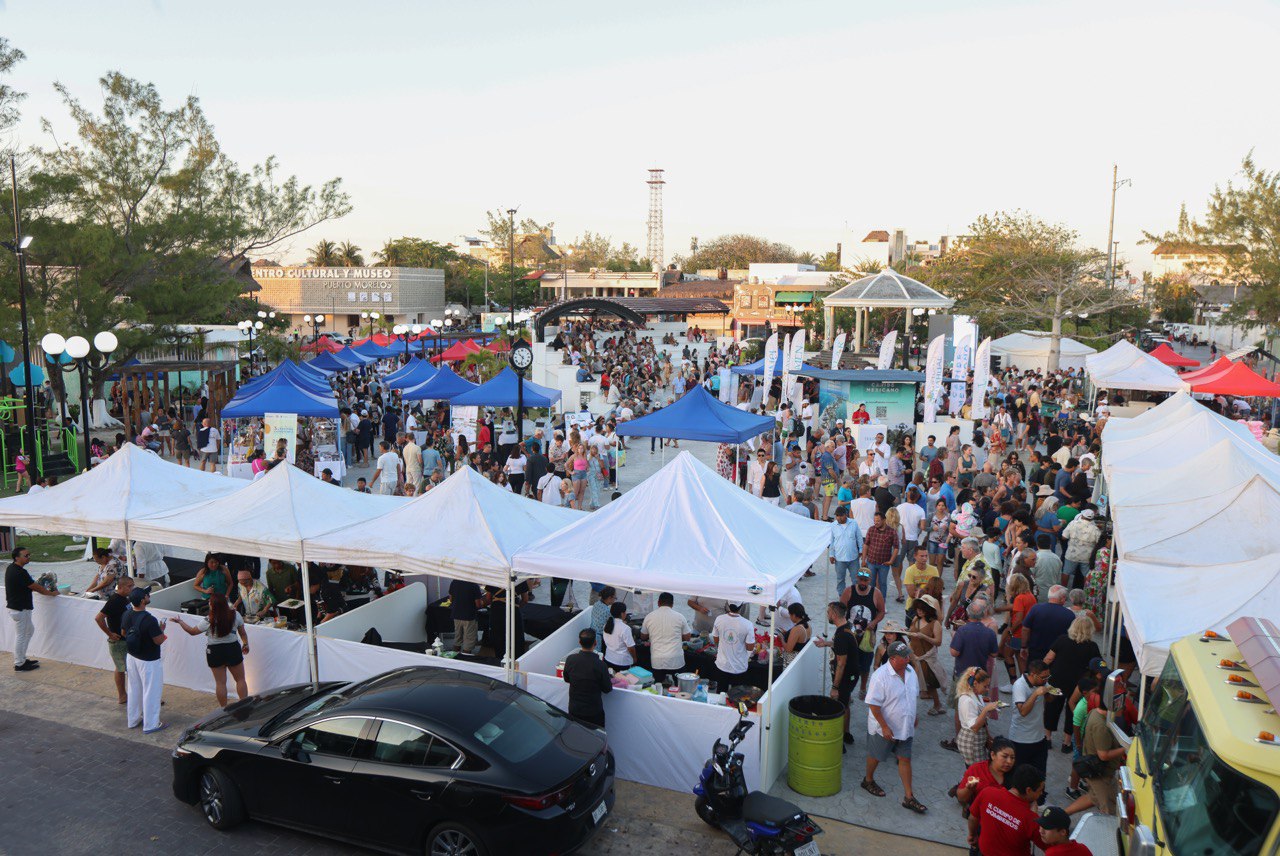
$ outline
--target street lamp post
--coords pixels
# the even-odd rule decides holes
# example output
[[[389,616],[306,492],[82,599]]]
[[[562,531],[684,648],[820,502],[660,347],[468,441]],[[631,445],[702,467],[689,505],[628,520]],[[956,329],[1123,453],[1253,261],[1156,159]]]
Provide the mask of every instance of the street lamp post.
[[[259,320],[244,320],[238,323],[237,327],[249,335],[249,359],[250,363],[249,372],[251,378],[255,373],[255,355],[254,332],[263,330],[266,321],[276,317],[276,313],[272,311],[258,310],[257,315]]]
[[[378,312],[375,311],[371,312],[361,312],[360,318],[369,320],[370,326],[370,338],[372,338],[375,332],[375,325],[380,316]]]
[[[509,260],[510,282],[510,309],[511,325],[514,326],[515,320],[515,307],[516,281],[514,261],[515,231],[514,217],[516,209],[508,209],[510,233],[509,234]]]
[[[15,254],[19,279],[19,304],[25,399],[25,432],[29,465],[35,469],[32,481],[33,485],[39,479],[38,454],[35,423],[35,408],[31,366],[30,337],[26,295],[27,288],[26,283],[25,252],[32,242],[32,238],[21,234],[20,213],[16,180],[16,158],[10,157],[14,241],[10,243],[3,244]]]
[[[110,356],[118,346],[118,339],[111,331],[104,331],[94,335],[93,346],[98,351],[98,355],[90,357],[91,349],[89,341],[80,336],[73,336],[68,339],[57,333],[46,334],[41,341],[41,348],[50,357],[50,361],[62,371],[68,373],[78,370],[80,383],[82,436],[83,450],[83,469],[90,469],[89,368],[99,369],[105,366]],[[64,353],[71,358],[70,364],[60,364],[57,359]]]
[[[308,314],[304,316],[304,322],[311,326],[313,331],[313,336],[312,340],[313,344],[318,341],[319,330],[325,321],[325,315],[319,314],[313,316]]]

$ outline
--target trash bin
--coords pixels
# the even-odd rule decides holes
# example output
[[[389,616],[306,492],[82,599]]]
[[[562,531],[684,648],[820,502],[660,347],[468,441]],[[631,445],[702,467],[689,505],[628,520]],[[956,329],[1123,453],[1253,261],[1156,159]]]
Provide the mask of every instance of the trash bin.
[[[826,796],[839,793],[842,783],[843,731],[844,704],[825,696],[809,695],[794,697],[789,704],[788,749],[788,784],[794,791],[807,796]]]

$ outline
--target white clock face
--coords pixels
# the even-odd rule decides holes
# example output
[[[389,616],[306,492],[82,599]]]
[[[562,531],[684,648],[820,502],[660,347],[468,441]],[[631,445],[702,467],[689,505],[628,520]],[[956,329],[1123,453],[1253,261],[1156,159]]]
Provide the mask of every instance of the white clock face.
[[[514,350],[512,354],[512,361],[515,366],[520,369],[524,369],[529,367],[534,359],[531,350],[527,348],[522,347]]]

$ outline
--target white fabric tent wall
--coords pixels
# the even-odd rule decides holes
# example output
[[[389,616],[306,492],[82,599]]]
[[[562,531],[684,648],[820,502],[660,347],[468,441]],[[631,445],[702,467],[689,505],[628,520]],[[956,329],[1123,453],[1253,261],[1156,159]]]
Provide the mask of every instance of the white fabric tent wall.
[[[1164,505],[1200,499],[1241,486],[1259,474],[1280,486],[1280,459],[1255,442],[1250,446],[1235,438],[1223,437],[1197,454],[1173,459],[1159,453],[1159,446],[1153,447],[1155,454],[1144,456],[1111,469],[1114,478],[1109,484],[1109,500],[1114,510],[1139,505]]]
[[[830,545],[829,525],[807,520],[748,494],[706,467],[686,451],[618,500],[515,554],[514,569],[521,576],[552,576],[741,602],[774,604]]]
[[[1131,438],[1179,420],[1198,411],[1201,407],[1188,392],[1178,391],[1156,406],[1134,417],[1109,419],[1104,427],[1102,437],[1104,443]]]
[[[1175,371],[1126,341],[1121,340],[1106,351],[1086,357],[1085,368],[1094,387],[1101,389],[1112,389],[1173,392],[1190,389],[1189,385],[1180,379]]]
[[[1047,371],[1052,343],[1050,336],[1024,331],[1007,335],[991,342],[990,351],[992,356],[1002,356],[1006,364],[1025,370]],[[1064,336],[1060,340],[1059,369],[1084,368],[1086,356],[1097,353],[1096,349]]]

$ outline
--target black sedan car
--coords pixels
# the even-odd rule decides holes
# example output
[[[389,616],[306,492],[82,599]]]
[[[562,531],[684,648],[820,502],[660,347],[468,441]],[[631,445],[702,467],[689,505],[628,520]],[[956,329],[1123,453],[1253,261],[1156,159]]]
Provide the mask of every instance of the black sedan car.
[[[358,683],[292,686],[248,698],[204,719],[182,734],[173,755],[175,796],[199,808],[212,826],[225,830],[250,817],[382,850],[438,856],[484,856],[488,854],[558,854],[572,852],[590,837],[614,805],[614,762],[604,732],[583,726],[537,697],[501,681],[451,669],[416,667],[395,670]]]

